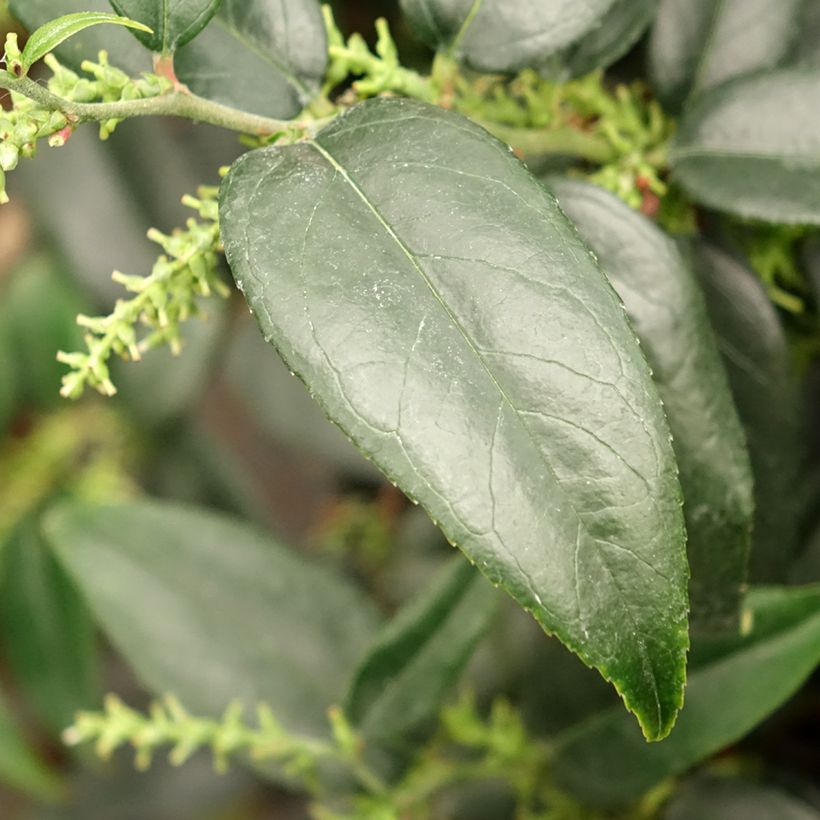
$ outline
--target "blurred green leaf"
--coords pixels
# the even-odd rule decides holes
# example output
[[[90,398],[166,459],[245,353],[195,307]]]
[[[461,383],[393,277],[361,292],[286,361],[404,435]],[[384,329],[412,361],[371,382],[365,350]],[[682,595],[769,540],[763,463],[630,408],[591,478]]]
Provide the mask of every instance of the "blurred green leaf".
[[[155,52],[171,54],[179,47],[195,38],[211,20],[223,0],[110,0],[111,4],[118,13],[140,21],[145,24],[142,29],[133,31],[133,35],[145,46]]]
[[[395,775],[398,767],[410,760],[433,730],[445,698],[460,676],[497,610],[498,594],[470,563],[458,555],[383,629],[358,669],[346,701],[346,713],[365,739],[367,759],[378,769]]]
[[[237,521],[193,508],[147,501],[117,506],[64,505],[46,517],[46,532],[58,556],[87,599],[98,621],[147,687],[157,694],[175,693],[193,713],[218,716],[235,699],[252,709],[265,701],[292,732],[326,734],[326,708],[342,698],[342,686],[372,638],[378,621],[373,609],[349,583],[324,568],[315,566],[258,532]]]
[[[820,224],[820,73],[804,69],[782,69],[740,79],[717,88],[697,98],[682,116],[676,137],[670,149],[670,161],[674,178],[692,199],[703,205],[745,217],[786,224]]]
[[[666,778],[681,773],[743,737],[793,695],[820,662],[820,586],[806,589],[753,591],[747,599],[745,621],[752,626],[748,634],[723,647],[725,653],[689,670],[685,704],[672,735],[657,744],[648,744],[619,708],[611,709],[556,738],[555,774],[559,784],[586,802],[595,805],[612,805],[630,802]]]
[[[741,596],[746,581],[754,506],[751,468],[746,442],[701,290],[696,279],[674,242],[653,223],[610,193],[589,183],[554,177],[549,182],[562,207],[592,249],[623,303],[653,372],[653,377],[663,400],[679,468],[688,538],[687,546],[691,575],[689,586],[691,616],[697,628],[721,628],[736,625]]]

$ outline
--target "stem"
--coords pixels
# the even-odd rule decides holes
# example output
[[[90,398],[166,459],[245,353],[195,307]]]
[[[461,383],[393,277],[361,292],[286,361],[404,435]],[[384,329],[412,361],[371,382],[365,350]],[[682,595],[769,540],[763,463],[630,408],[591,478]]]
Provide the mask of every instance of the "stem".
[[[43,86],[26,76],[16,77],[0,75],[0,87],[20,94],[35,101],[43,107],[63,114],[73,123],[92,121],[101,122],[145,116],[174,116],[220,127],[237,132],[259,136],[266,136],[294,126],[296,121],[278,120],[247,113],[200,97],[185,91],[177,90],[161,96],[144,99],[106,103],[79,103],[70,101],[56,95]]]

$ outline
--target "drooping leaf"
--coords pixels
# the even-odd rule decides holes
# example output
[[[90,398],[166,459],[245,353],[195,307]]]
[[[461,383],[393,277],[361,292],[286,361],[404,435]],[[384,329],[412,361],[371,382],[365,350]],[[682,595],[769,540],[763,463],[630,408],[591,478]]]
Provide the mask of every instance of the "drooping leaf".
[[[616,0],[587,0],[581,4],[573,0],[552,0],[534,3],[529,0],[401,0],[402,10],[420,37],[432,47],[453,52],[457,58],[480,70],[506,72],[541,64],[550,56],[571,45],[598,25]]]
[[[175,63],[179,78],[197,94],[260,115],[282,118],[295,117],[314,94],[324,73],[327,59],[326,34],[318,0],[283,0],[274,4],[263,0],[224,0],[219,13],[199,38],[178,52]]]
[[[367,755],[377,769],[395,773],[395,766],[408,761],[434,728],[445,697],[461,675],[477,644],[486,631],[496,610],[497,594],[486,580],[461,556],[451,562],[418,597],[412,600],[383,630],[357,670],[347,701],[346,712],[365,738]]]
[[[739,215],[779,223],[820,224],[820,75],[817,71],[783,69],[778,71],[745,78],[724,85],[697,99],[682,118],[677,136],[669,154],[676,179],[694,200],[707,206]]]
[[[139,22],[114,14],[89,11],[64,15],[45,24],[35,30],[28,39],[22,53],[21,62],[24,73],[35,63],[67,40],[85,29],[103,24],[118,25],[151,34],[151,29]]]
[[[57,734],[70,724],[77,710],[95,707],[96,694],[94,630],[89,613],[77,592],[40,537],[36,520],[22,524],[3,550],[3,582],[0,591],[0,625],[5,653],[13,674],[49,727]]]
[[[174,692],[194,713],[221,714],[229,703],[238,698],[250,709],[265,701],[290,730],[318,734],[326,732],[326,708],[341,699],[344,682],[373,636],[377,620],[370,606],[342,578],[309,563],[258,532],[232,520],[196,509],[152,501],[109,507],[66,505],[47,515],[46,532],[60,560],[85,595],[99,623],[147,687],[159,694]]]
[[[659,744],[647,745],[618,708],[610,710],[557,738],[558,747],[554,770],[558,783],[591,804],[610,805],[631,801],[667,777],[679,774],[741,738],[786,701],[801,685],[820,662],[820,586],[808,589],[753,590],[747,598],[745,619],[753,625],[749,633],[725,646],[723,653],[689,671],[685,704],[673,733]]]
[[[645,362],[613,291],[551,196],[502,143],[457,114],[410,100],[379,99],[357,106],[312,141],[249,153],[234,165],[221,194],[221,222],[229,263],[264,333],[337,424],[411,497],[420,501],[449,538],[542,624],[615,684],[652,739],[668,732],[680,701],[686,645],[686,574],[679,489],[665,418]]]
[[[735,77],[778,66],[789,57],[799,30],[804,0],[661,0],[649,46],[649,73],[656,93],[667,107],[677,111],[690,94],[696,94]]]
[[[154,52],[170,54],[193,39],[206,27],[217,11],[222,0],[110,0],[111,5],[119,14],[141,21],[152,33],[137,30],[132,32],[141,43]]]
[[[750,567],[750,578],[756,582],[782,581],[795,549],[797,519],[796,492],[803,450],[799,394],[790,351],[780,319],[758,278],[733,256],[715,246],[703,244],[697,248],[697,267],[740,417],[746,430],[754,477],[755,510]]]
[[[112,64],[132,75],[151,69],[151,54],[123,29],[91,27],[85,30],[58,46],[55,51],[58,58],[67,66],[76,71],[85,59],[97,59],[99,51],[105,50],[109,53]],[[33,31],[61,15],[92,12],[101,13],[111,13],[111,6],[108,0],[9,0],[9,10],[29,31]]]
[[[747,572],[754,505],[751,468],[746,443],[702,294],[695,277],[674,243],[653,223],[612,194],[590,183],[555,177],[548,182],[564,210],[595,253],[609,279],[623,301],[648,360],[665,406],[681,476],[691,572],[689,590],[693,618],[700,627],[732,626],[736,619]]]

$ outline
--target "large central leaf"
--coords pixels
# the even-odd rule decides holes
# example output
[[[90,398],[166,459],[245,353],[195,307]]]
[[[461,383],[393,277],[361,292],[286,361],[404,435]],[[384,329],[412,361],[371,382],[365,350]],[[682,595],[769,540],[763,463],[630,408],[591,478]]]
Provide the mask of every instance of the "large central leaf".
[[[310,142],[249,153],[234,166],[222,190],[221,217],[228,261],[264,332],[334,420],[409,496],[420,501],[445,532],[489,578],[500,584],[547,629],[613,681],[652,739],[668,732],[681,701],[687,640],[686,566],[679,486],[665,418],[646,363],[614,292],[554,200],[504,146],[461,116],[413,101],[381,99],[356,107]]]

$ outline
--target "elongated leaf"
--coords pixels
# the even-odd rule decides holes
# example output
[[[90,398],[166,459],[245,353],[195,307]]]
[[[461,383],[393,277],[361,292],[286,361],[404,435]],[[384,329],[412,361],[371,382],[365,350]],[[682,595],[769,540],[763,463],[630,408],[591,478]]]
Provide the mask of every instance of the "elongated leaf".
[[[683,117],[670,157],[676,178],[696,202],[743,216],[781,223],[820,224],[820,73],[812,70],[784,70],[743,79],[722,86],[698,99]]]
[[[434,48],[455,51],[457,57],[479,70],[507,72],[543,63],[545,59],[572,44],[598,25],[615,0],[587,0],[581,4],[573,0],[552,0],[534,3],[529,0],[401,0],[401,8],[421,38]]]
[[[649,71],[656,93],[669,108],[678,109],[690,94],[698,93],[735,77],[778,66],[789,57],[799,30],[804,4],[801,0],[661,0],[649,47]]]
[[[744,736],[785,701],[799,688],[820,661],[820,586],[807,590],[754,590],[747,599],[748,618],[754,626],[750,634],[726,646],[723,654],[689,672],[685,704],[673,733],[663,742],[648,747],[619,709],[613,709],[557,739],[559,747],[554,769],[559,783],[591,804],[611,805],[630,801],[662,780],[682,772]]]
[[[564,210],[588,242],[625,306],[648,360],[664,404],[674,440],[673,444],[681,473],[691,573],[689,591],[693,617],[701,627],[729,626],[735,622],[747,571],[753,515],[752,474],[744,436],[702,294],[694,275],[672,241],[647,219],[604,190],[588,183],[555,177],[548,182]]]
[[[372,610],[343,579],[312,565],[251,529],[224,517],[176,505],[147,502],[112,507],[66,506],[49,514],[45,528],[58,556],[85,595],[99,622],[148,688],[158,693],[174,692],[196,713],[219,714],[237,697],[250,708],[265,701],[291,730],[319,734],[326,731],[326,709],[342,697],[341,687],[373,635],[376,619]]]
[[[111,4],[119,14],[141,21],[151,32],[137,31],[132,32],[142,44],[153,51],[169,54],[196,37],[210,21],[218,9],[222,0],[110,0]]]
[[[74,70],[79,70],[84,59],[96,59],[100,50],[108,51],[112,64],[133,75],[151,69],[150,53],[146,50],[124,29],[92,27],[84,30],[56,48],[55,53],[63,63]],[[9,0],[10,12],[30,31],[34,31],[60,15],[94,12],[99,13],[111,13],[109,0]]]
[[[347,699],[347,713],[363,734],[369,758],[378,769],[395,773],[397,764],[407,762],[434,728],[445,697],[460,675],[496,611],[497,594],[485,579],[462,557],[457,557],[419,597],[415,599],[386,626],[358,669]]]
[[[686,574],[679,491],[667,426],[647,367],[613,291],[553,199],[502,144],[460,116],[416,101],[380,99],[358,106],[310,142],[252,152],[236,162],[222,189],[221,221],[229,263],[265,334],[341,428],[409,495],[422,503],[447,536],[540,622],[615,684],[652,739],[668,732],[680,701],[686,645]]]
[[[197,40],[179,51],[174,62],[178,75],[196,94],[261,115],[284,118],[296,116],[317,90],[326,67],[327,47],[325,30],[318,0],[283,0],[273,3],[262,0],[224,0],[221,10],[212,23]]]
[[[799,393],[785,333],[776,311],[757,277],[729,254],[711,245],[700,245],[697,255],[697,266],[709,310],[728,372],[737,408],[747,434],[755,485],[755,513],[750,570],[752,581],[769,582],[784,580],[788,565],[794,553],[797,521],[796,492],[803,447],[801,432]]]
[[[62,16],[43,25],[33,32],[28,39],[22,53],[21,62],[25,73],[31,66],[71,37],[88,28],[104,24],[117,25],[149,33],[151,29],[139,22],[110,13],[90,12],[82,12]]]
[[[36,521],[24,523],[3,551],[4,579],[0,595],[0,613],[4,650],[12,671],[26,694],[49,727],[57,734],[70,724],[76,711],[96,706],[94,627],[85,605],[40,537]]]

